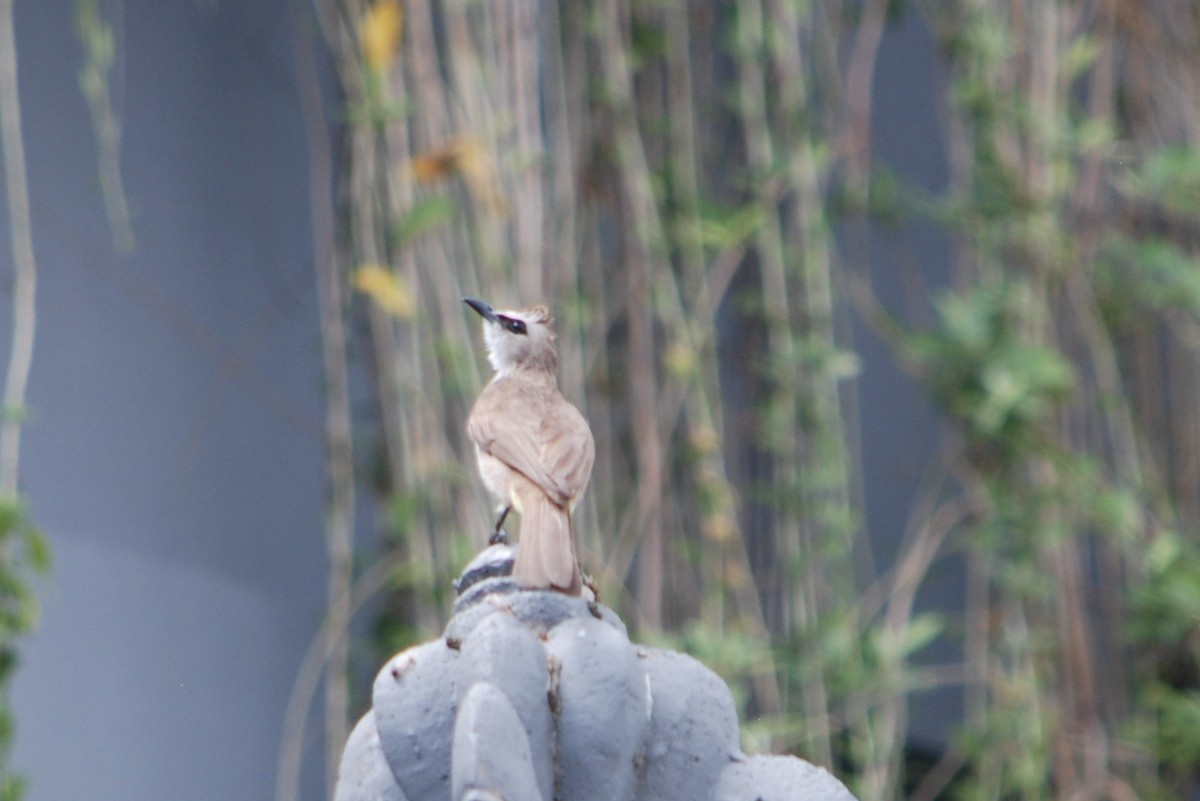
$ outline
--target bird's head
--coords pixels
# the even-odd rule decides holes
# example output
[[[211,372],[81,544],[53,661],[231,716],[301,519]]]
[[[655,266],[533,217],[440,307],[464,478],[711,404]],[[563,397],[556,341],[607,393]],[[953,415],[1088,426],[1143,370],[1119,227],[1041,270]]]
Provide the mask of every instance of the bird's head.
[[[555,335],[552,328],[553,320],[547,307],[539,305],[520,310],[494,310],[488,303],[472,298],[463,298],[465,302],[483,318],[484,339],[490,362],[498,374],[517,369],[531,369],[554,373],[557,369],[557,356],[555,344]]]

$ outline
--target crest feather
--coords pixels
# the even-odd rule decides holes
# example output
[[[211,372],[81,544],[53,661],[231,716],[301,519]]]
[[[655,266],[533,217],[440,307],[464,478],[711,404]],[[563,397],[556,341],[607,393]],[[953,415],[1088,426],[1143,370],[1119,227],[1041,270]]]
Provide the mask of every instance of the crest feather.
[[[554,323],[554,319],[546,305],[538,304],[524,310],[524,314],[528,316],[531,320],[550,326]]]

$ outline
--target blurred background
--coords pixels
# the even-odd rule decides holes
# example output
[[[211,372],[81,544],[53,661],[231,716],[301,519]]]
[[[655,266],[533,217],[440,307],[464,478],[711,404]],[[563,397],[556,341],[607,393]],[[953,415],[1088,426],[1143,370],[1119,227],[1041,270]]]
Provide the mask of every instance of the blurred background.
[[[1200,12],[1185,0],[969,0],[473,2],[320,0],[0,2],[0,130],[3,134],[0,337],[6,413],[0,427],[0,799],[324,799],[349,725],[368,707],[371,676],[389,654],[439,633],[454,597],[450,581],[485,540],[493,512],[476,476],[463,421],[488,372],[467,294],[506,308],[545,300],[557,317],[561,387],[591,421],[599,456],[578,524],[582,564],[637,639],[688,650],[732,684],[748,751],[792,752],[831,769],[862,799],[1148,799],[1197,797],[1200,768]]]

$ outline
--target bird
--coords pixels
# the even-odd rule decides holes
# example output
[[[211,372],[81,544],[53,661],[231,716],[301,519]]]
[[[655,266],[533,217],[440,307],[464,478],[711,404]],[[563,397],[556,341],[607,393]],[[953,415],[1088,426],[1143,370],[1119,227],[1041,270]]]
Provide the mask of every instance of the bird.
[[[494,537],[501,535],[501,528],[510,509],[520,514],[519,543],[511,576],[522,589],[550,589],[569,595],[582,595],[582,579],[575,548],[571,512],[587,487],[595,456],[594,438],[587,422],[579,410],[562,395],[557,382],[558,358],[551,314],[543,304],[515,311],[498,311],[475,297],[462,300],[483,318],[483,339],[494,374],[475,402],[467,420],[467,434],[474,444],[480,476],[489,493],[499,502]]]

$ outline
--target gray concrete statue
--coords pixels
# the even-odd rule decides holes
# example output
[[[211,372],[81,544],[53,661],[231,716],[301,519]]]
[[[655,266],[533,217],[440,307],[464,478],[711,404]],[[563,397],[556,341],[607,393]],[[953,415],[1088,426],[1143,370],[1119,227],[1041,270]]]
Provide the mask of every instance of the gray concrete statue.
[[[825,770],[792,756],[747,756],[740,750],[738,722],[731,692],[722,680],[695,659],[677,652],[631,644],[622,620],[601,604],[551,591],[518,590],[510,575],[514,551],[506,545],[493,545],[478,555],[460,577],[454,614],[441,639],[404,650],[386,663],[373,684],[373,706],[356,725],[344,749],[334,801],[855,801],[847,788]]]

